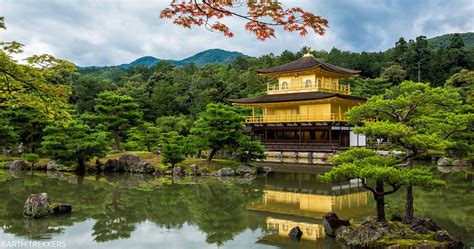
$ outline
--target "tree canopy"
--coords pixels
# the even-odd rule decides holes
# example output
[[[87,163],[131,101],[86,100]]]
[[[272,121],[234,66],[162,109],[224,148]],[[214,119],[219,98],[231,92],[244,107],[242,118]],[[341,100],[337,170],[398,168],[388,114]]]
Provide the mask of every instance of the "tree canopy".
[[[90,159],[96,156],[104,156],[108,148],[109,140],[107,132],[99,130],[102,127],[97,127],[93,129],[80,121],[76,120],[73,123],[65,127],[57,124],[50,125],[45,128],[45,135],[43,136],[42,147],[42,151],[54,159],[64,163],[65,162],[76,162],[78,167],[76,169],[78,172],[83,173],[85,169],[85,163]]]
[[[465,110],[473,108],[463,104],[461,97],[457,91],[453,89],[438,87],[434,88],[426,83],[417,83],[409,81],[404,81],[399,85],[386,90],[384,94],[371,97],[366,103],[355,107],[348,113],[350,122],[358,124],[367,119],[377,119],[377,122],[366,122],[353,130],[357,133],[362,133],[373,138],[386,138],[393,144],[405,150],[405,157],[399,161],[405,163],[408,169],[413,169],[413,159],[418,156],[429,152],[441,155],[461,141],[457,138],[453,140],[453,135],[471,129],[474,118],[474,114]],[[404,221],[409,224],[413,218],[413,207],[412,184],[407,186],[407,203]]]
[[[378,155],[372,150],[364,148],[352,148],[347,151],[338,154],[330,160],[337,166],[324,174],[321,178],[326,181],[342,181],[352,179],[357,179],[361,182],[363,187],[371,192],[377,204],[377,217],[378,221],[385,221],[385,196],[392,194],[399,190],[402,185],[420,186],[430,188],[438,187],[444,184],[442,181],[433,179],[430,171],[426,169],[410,169],[397,165],[397,159],[392,157]],[[384,186],[388,186],[391,188],[387,191]]]
[[[116,150],[120,150],[120,132],[128,128],[129,125],[133,124],[141,118],[142,113],[139,109],[139,105],[135,102],[132,97],[124,95],[119,95],[112,92],[103,92],[99,94],[95,100],[96,104],[95,111],[98,115],[93,117],[96,121],[106,126],[108,130],[112,132],[114,139],[114,146]]]
[[[237,145],[239,137],[242,136],[241,132],[243,128],[243,117],[229,106],[222,104],[209,104],[204,112],[199,115],[199,119],[196,121],[195,126],[192,131],[194,134],[202,138],[205,142],[207,147],[211,150],[208,157],[208,161],[211,161],[217,151],[223,148],[227,145]]]

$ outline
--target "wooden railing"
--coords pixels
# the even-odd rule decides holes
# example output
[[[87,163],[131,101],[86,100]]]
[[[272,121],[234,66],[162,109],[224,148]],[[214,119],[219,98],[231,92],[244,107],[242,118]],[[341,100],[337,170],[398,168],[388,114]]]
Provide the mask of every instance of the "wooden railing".
[[[327,82],[314,82],[309,85],[303,82],[302,83],[294,84],[295,83],[290,84],[285,88],[281,88],[280,85],[276,84],[275,85],[267,84],[267,94],[273,94],[284,93],[297,92],[316,91],[333,92],[345,94],[350,94],[350,85],[345,85]]]
[[[329,115],[276,115],[254,116],[250,116],[246,117],[245,122],[248,123],[277,123],[300,122],[323,122],[340,121],[347,122],[347,116],[343,114],[333,113]]]

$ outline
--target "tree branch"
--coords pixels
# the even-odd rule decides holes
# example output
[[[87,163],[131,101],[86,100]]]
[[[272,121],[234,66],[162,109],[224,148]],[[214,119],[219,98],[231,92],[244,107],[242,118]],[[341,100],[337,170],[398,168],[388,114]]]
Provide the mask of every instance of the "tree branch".
[[[392,190],[390,191],[383,192],[382,195],[388,195],[393,193],[400,189],[401,185],[396,185],[398,184],[392,183],[387,181],[388,183],[392,188]]]
[[[230,11],[223,9],[216,8],[204,0],[201,1],[210,8],[216,11],[227,14],[232,15],[243,18],[244,19],[261,24],[273,26],[280,26],[284,24],[275,23],[271,23],[260,21],[256,19]],[[197,6],[198,6],[196,2],[195,0],[196,7]]]

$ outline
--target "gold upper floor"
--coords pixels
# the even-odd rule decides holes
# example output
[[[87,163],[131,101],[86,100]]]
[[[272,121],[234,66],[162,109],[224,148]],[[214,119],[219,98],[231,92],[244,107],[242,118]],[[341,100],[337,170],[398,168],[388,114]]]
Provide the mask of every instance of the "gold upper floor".
[[[343,94],[350,95],[351,93],[350,84],[340,84],[340,78],[334,75],[324,74],[315,70],[316,72],[312,73],[300,74],[294,74],[278,75],[278,83],[274,84],[267,84],[267,94],[278,94],[291,93],[320,91],[321,92],[330,92]]]

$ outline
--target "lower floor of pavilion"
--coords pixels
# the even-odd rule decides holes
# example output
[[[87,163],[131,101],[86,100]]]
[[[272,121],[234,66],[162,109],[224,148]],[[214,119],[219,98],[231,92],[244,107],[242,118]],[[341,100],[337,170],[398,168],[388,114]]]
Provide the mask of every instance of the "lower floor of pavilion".
[[[320,124],[316,123],[291,123],[289,124],[262,124],[250,125],[246,127],[246,131],[251,135],[258,138],[265,147],[267,151],[330,151],[346,149],[352,146],[366,146],[366,140],[365,136],[354,133],[351,127],[346,124],[336,123],[330,124],[324,123]]]

